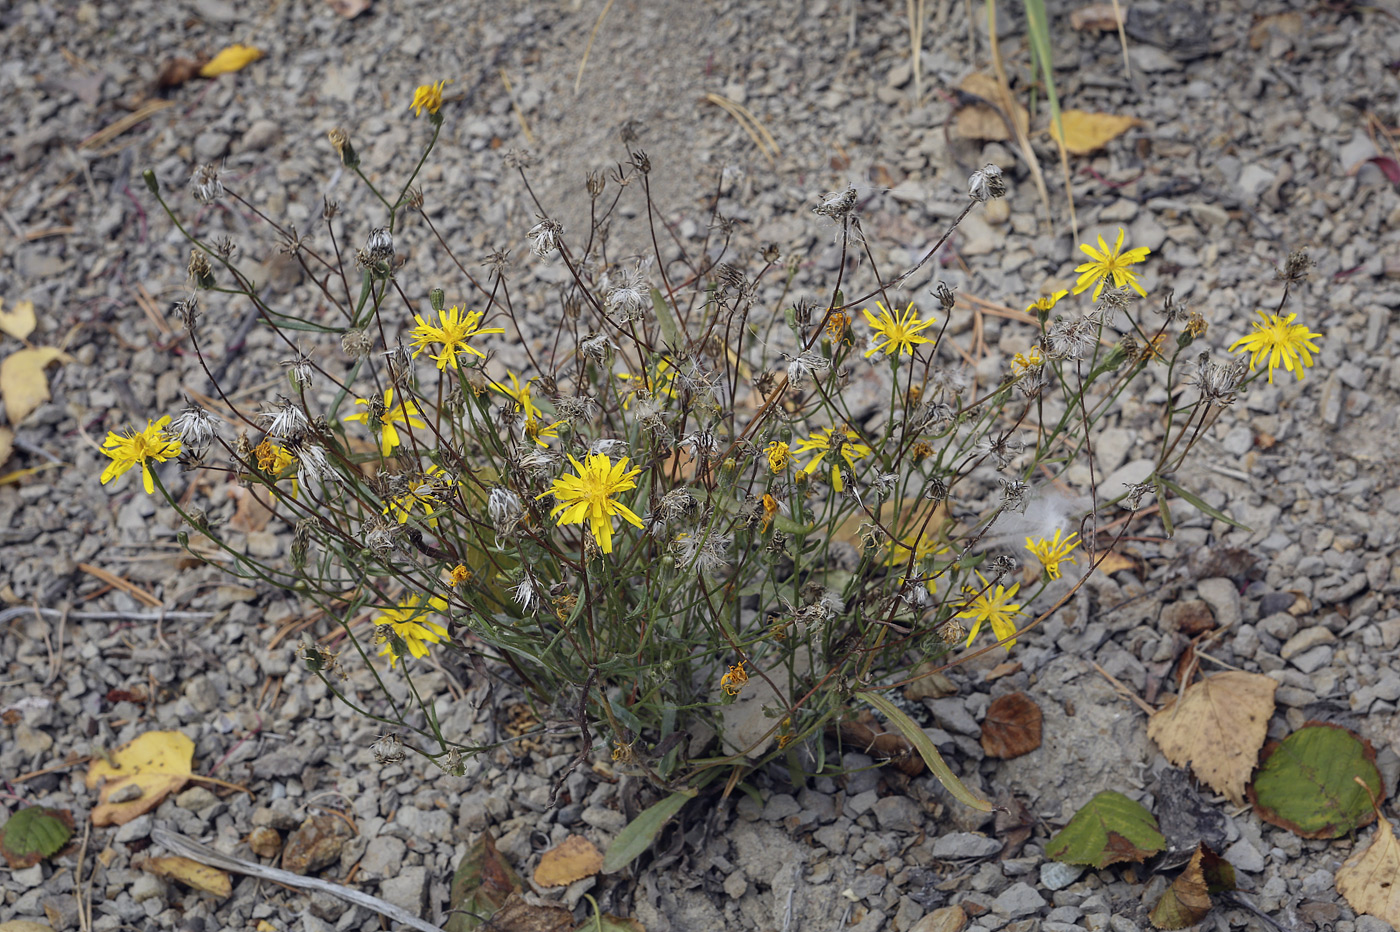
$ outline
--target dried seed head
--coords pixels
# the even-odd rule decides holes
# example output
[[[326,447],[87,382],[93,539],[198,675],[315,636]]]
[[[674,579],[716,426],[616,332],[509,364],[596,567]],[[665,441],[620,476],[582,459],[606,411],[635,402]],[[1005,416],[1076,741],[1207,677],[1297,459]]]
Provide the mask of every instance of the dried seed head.
[[[357,168],[360,163],[359,157],[351,143],[347,131],[337,126],[328,132],[328,138],[344,166],[351,169]]]
[[[1155,483],[1147,482],[1139,483],[1125,483],[1128,504],[1131,510],[1135,511],[1140,509],[1143,497],[1156,492],[1157,488]]]
[[[525,515],[524,507],[518,495],[503,486],[491,489],[488,499],[488,512],[491,518],[493,527],[497,534],[505,535],[514,530]]]
[[[649,157],[645,151],[639,149],[631,153],[631,164],[639,172],[644,175],[648,175],[651,170],[651,163]]]
[[[1015,480],[999,479],[1003,495],[1002,508],[1007,511],[1024,512],[1027,505],[1027,494],[1029,490],[1029,486],[1025,481]]]
[[[969,178],[968,189],[969,197],[978,202],[984,202],[990,198],[999,198],[1004,196],[1007,191],[1002,171],[998,166],[988,163],[983,168],[973,172]]]
[[[369,355],[373,348],[373,339],[365,329],[353,329],[343,332],[341,339],[341,346],[346,355],[354,359],[361,359]]]
[[[208,257],[201,249],[191,249],[187,272],[189,277],[196,288],[205,289],[213,287],[214,283],[213,269]]]
[[[237,244],[233,241],[231,237],[224,236],[215,241],[214,248],[216,255],[225,260],[229,260],[237,253]]]
[[[509,169],[519,171],[529,167],[534,163],[534,158],[528,150],[515,148],[506,150],[502,158],[503,164]]]
[[[530,242],[530,248],[533,254],[541,258],[546,258],[559,248],[559,239],[563,229],[562,225],[555,221],[546,218],[532,228],[527,234],[527,238]]]
[[[200,316],[198,291],[196,291],[173,303],[171,310],[180,319],[182,324],[187,331],[193,334]]]
[[[844,220],[851,212],[855,206],[857,198],[857,193],[854,185],[848,185],[843,191],[826,194],[819,205],[813,208],[813,212],[820,216],[824,216],[836,221]]]
[[[600,197],[604,190],[606,185],[606,176],[599,172],[589,172],[586,177],[585,185],[590,198],[595,200]]]
[[[365,250],[372,263],[390,263],[394,256],[394,247],[392,235],[387,228],[380,227],[372,229],[367,239]]]
[[[938,300],[941,307],[945,312],[952,310],[956,303],[955,292],[945,282],[939,281],[932,294]]]
[[[371,746],[371,750],[377,762],[381,764],[389,764],[401,762],[406,758],[406,752],[398,736],[393,734],[380,735],[375,743]]]
[[[415,186],[411,186],[407,192],[406,202],[407,206],[414,210],[422,210],[424,203],[424,195],[421,187]]]
[[[202,408],[192,402],[187,402],[186,406],[170,425],[170,430],[181,438],[182,446],[201,451],[208,447],[216,435],[217,425],[213,418]]]
[[[1229,406],[1234,403],[1241,382],[1248,370],[1248,359],[1243,357],[1225,365],[1210,362],[1208,354],[1204,353],[1199,357],[1197,371],[1192,381],[1200,391],[1202,399],[1208,403],[1221,407]]]
[[[623,145],[629,147],[638,140],[639,136],[645,126],[639,120],[628,120],[620,127],[620,137]]]
[[[311,356],[303,349],[299,347],[295,356],[281,360],[280,364],[288,369],[288,377],[294,388],[301,392],[309,390],[313,386],[315,371]]]
[[[225,190],[220,180],[218,167],[212,164],[205,164],[197,167],[191,177],[190,186],[191,191],[196,200],[207,205],[220,198],[225,194]]]
[[[1313,265],[1305,250],[1298,250],[1289,254],[1282,269],[1278,273],[1278,278],[1291,283],[1297,283],[1305,280],[1310,273]]]
[[[769,263],[777,263],[781,258],[781,250],[777,243],[769,242],[764,242],[760,248],[760,253],[765,261]]]

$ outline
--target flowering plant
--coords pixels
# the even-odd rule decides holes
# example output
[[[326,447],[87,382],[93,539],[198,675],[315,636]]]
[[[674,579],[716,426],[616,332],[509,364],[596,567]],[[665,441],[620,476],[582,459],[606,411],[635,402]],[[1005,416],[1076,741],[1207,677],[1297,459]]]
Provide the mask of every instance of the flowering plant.
[[[1071,596],[1137,518],[1173,523],[1164,491],[1226,521],[1172,478],[1190,450],[1246,381],[1245,362],[1191,361],[1206,324],[1166,295],[1154,323],[1136,306],[1146,249],[1089,248],[1073,292],[1095,291],[1084,305],[1065,313],[1068,289],[1048,290],[1022,313],[1006,309],[1024,349],[970,374],[955,336],[975,311],[939,282],[925,311],[899,289],[937,253],[966,214],[1007,187],[995,165],[973,173],[965,210],[916,264],[891,276],[876,267],[850,188],[823,198],[813,212],[833,224],[843,257],[834,283],[793,299],[800,264],[769,245],[744,246],[714,197],[710,227],[691,238],[658,236],[650,159],[627,138],[628,160],[611,178],[588,177],[591,223],[577,238],[548,215],[528,230],[529,264],[557,267],[558,294],[515,294],[508,254],[494,252],[480,278],[437,227],[415,183],[444,121],[440,84],[419,88],[412,107],[429,118],[423,157],[395,196],[365,176],[347,131],[329,134],[338,156],[387,211],[352,258],[341,247],[356,226],[327,201],[318,242],[267,219],[284,249],[316,282],[313,305],[275,306],[237,263],[233,243],[180,225],[151,172],[146,183],[192,246],[192,292],[176,306],[203,363],[201,304],[226,298],[246,301],[288,349],[289,392],[247,412],[220,390],[221,410],[193,406],[127,437],[109,436],[106,481],[137,465],[190,527],[181,540],[235,574],[293,590],[336,622],[353,664],[313,639],[301,656],[340,698],[396,732],[377,746],[387,758],[412,750],[460,773],[464,755],[484,750],[442,730],[445,697],[419,686],[448,653],[468,657],[476,674],[505,680],[535,708],[539,729],[572,729],[583,738],[578,762],[604,743],[616,763],[671,787],[704,780],[718,768],[809,748],[790,765],[823,767],[822,734],[862,698],[893,714],[883,692],[1022,638]],[[204,469],[263,492],[270,512],[291,537],[285,566],[244,553],[217,515],[184,504],[152,466],[177,455],[186,469]],[[1096,428],[1154,366],[1174,392],[1152,470],[1127,487],[1106,488],[1091,456]],[[1310,366],[1313,333],[1275,317],[1242,341],[1253,363]],[[620,260],[610,246],[630,196],[653,249],[646,261]],[[408,254],[438,248],[458,271],[451,282],[421,282]],[[262,217],[206,165],[193,184],[198,200],[225,198]],[[1063,482],[1085,493],[1072,510],[1037,505]],[[509,159],[529,191],[525,158]],[[863,279],[845,278],[857,252]],[[906,716],[894,721],[918,745]]]

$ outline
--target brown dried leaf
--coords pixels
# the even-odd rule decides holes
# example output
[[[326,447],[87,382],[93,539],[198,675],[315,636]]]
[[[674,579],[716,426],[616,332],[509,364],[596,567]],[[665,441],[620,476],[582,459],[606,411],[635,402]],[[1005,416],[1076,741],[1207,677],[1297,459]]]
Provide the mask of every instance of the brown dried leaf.
[[[1268,45],[1272,36],[1276,35],[1289,38],[1296,38],[1301,34],[1303,25],[1301,13],[1295,11],[1288,11],[1262,17],[1251,27],[1249,37],[1249,49],[1257,51]]]
[[[1164,893],[1152,910],[1150,916],[1153,925],[1162,929],[1182,929],[1201,922],[1211,909],[1210,892],[1234,888],[1233,868],[1201,842],[1183,872]]]
[[[1119,23],[1118,16],[1112,3],[1096,3],[1080,8],[1070,13],[1070,20],[1072,28],[1078,31],[1117,31]]]
[[[1224,794],[1236,805],[1243,804],[1245,788],[1267,734],[1268,722],[1274,710],[1274,694],[1279,683],[1268,676],[1232,671],[1208,677],[1188,687],[1183,694],[1152,716],[1148,724],[1148,735],[1161,749],[1170,762],[1178,766],[1189,764],[1197,777],[1213,789]]]
[[[858,719],[847,719],[840,722],[838,727],[841,740],[884,763],[889,763],[908,776],[917,776],[924,771],[924,762],[913,746],[899,732],[884,732],[871,713],[865,710]],[[827,727],[830,734],[832,726]]]
[[[372,0],[326,0],[329,7],[338,15],[348,20],[353,19],[369,9]]]
[[[227,495],[237,501],[235,513],[229,520],[229,527],[233,530],[246,533],[264,531],[273,517],[271,492],[265,486],[257,485],[246,487],[229,485]]]
[[[528,902],[518,893],[513,893],[482,928],[483,932],[572,932],[574,926],[572,912],[558,907],[534,905]]]
[[[231,878],[227,872],[180,856],[147,858],[140,866],[149,872],[168,877],[197,890],[222,898],[230,896],[232,891]]]
[[[1011,693],[997,698],[989,706],[982,726],[981,743],[985,753],[990,757],[1004,759],[1019,757],[1040,747],[1042,742],[1043,713],[1037,704],[1023,693]]]
[[[905,698],[914,701],[926,698],[938,699],[957,694],[957,685],[944,674],[936,671],[936,665],[931,662],[926,662],[914,671],[920,678],[908,684],[904,689]]]
[[[545,852],[542,856],[534,874],[534,882],[543,887],[565,886],[596,873],[602,868],[603,856],[591,842],[579,835],[569,835],[561,844]]]
[[[977,96],[981,101],[960,108],[955,115],[954,131],[961,138],[983,141],[1004,141],[1012,139],[1014,135],[1003,113],[994,103],[1000,99],[1000,89],[994,76],[985,73],[977,72],[967,76],[958,87],[966,93]],[[1024,133],[1029,132],[1029,112],[1023,107],[1016,103],[1014,119]]]
[[[199,75],[201,69],[208,61],[208,57],[202,57],[194,59],[176,57],[166,60],[158,72],[155,83],[157,88],[163,90],[181,86]]]
[[[1370,914],[1385,921],[1393,927],[1400,928],[1400,845],[1388,820],[1378,816],[1377,830],[1370,843],[1365,849],[1354,852],[1337,872],[1335,879],[1336,888],[1356,912]]]

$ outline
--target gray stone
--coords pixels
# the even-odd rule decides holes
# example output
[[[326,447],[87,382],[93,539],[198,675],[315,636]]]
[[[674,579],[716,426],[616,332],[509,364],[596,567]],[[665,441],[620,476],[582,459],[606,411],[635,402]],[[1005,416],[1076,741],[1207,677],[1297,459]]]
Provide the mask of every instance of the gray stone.
[[[210,129],[202,132],[196,137],[194,144],[194,154],[197,160],[204,162],[213,162],[222,158],[228,153],[231,137],[226,133]]]
[[[989,857],[998,853],[1002,847],[1002,842],[978,833],[954,832],[937,837],[933,845],[933,857],[942,860]]]
[[[1264,870],[1265,864],[1265,858],[1259,851],[1247,838],[1242,837],[1225,850],[1223,857],[1237,869],[1250,873],[1258,873]]]
[[[1340,425],[1343,410],[1344,392],[1338,375],[1334,370],[1328,377],[1323,387],[1321,396],[1318,406],[1319,416],[1325,426],[1335,429]]]
[[[1242,456],[1253,448],[1254,440],[1253,431],[1248,427],[1241,425],[1231,429],[1222,444],[1225,451],[1234,456]]]
[[[1315,626],[1304,629],[1289,637],[1279,650],[1279,656],[1285,660],[1290,660],[1296,656],[1320,645],[1335,642],[1336,636],[1327,628],[1323,626]]]
[[[877,801],[873,807],[876,818],[881,828],[909,834],[919,832],[924,820],[921,808],[912,800],[904,795],[886,797]]]
[[[156,876],[142,870],[132,883],[128,891],[132,899],[139,903],[158,897],[163,897],[165,892],[165,884]]]
[[[1261,194],[1272,184],[1275,176],[1274,172],[1258,164],[1248,164],[1242,170],[1236,185],[1243,197],[1252,202],[1258,199]]]
[[[937,724],[953,733],[979,738],[981,734],[981,727],[967,710],[964,700],[958,697],[950,697],[945,699],[925,700],[932,710]]]
[[[769,821],[778,821],[801,812],[801,807],[795,798],[789,794],[775,794],[764,805],[761,817]]]
[[[259,151],[267,148],[281,136],[281,129],[276,122],[266,119],[254,121],[244,133],[241,141],[243,149],[250,151]]]
[[[620,811],[599,806],[588,806],[581,815],[583,822],[600,830],[614,834],[621,831],[626,825],[626,816]]]
[[[1242,617],[1239,590],[1231,579],[1218,578],[1201,579],[1197,583],[1197,589],[1201,598],[1211,605],[1218,626],[1222,628],[1230,628],[1239,624]]]
[[[10,878],[24,889],[36,888],[45,882],[43,862],[30,867],[10,872]]]
[[[387,835],[381,835],[369,841],[360,863],[362,870],[375,877],[387,877],[396,873],[406,852],[406,844],[398,838]]]
[[[1054,891],[1063,889],[1074,883],[1084,873],[1085,867],[1081,865],[1073,865],[1056,861],[1047,861],[1042,864],[1040,870],[1041,885],[1047,889]],[[1075,909],[1075,919],[1080,912]]]
[[[135,841],[149,836],[153,823],[153,816],[149,812],[135,818],[119,827],[114,838],[114,842],[123,844]]]
[[[1020,918],[1037,912],[1046,906],[1046,901],[1036,889],[1024,881],[1019,881],[1002,892],[992,903],[992,910],[999,915],[1014,919]]]
[[[742,871],[735,871],[726,878],[723,884],[723,888],[727,895],[736,900],[741,898],[747,891],[748,887],[748,883],[747,879]]]
[[[1315,672],[1330,664],[1334,655],[1334,649],[1329,646],[1320,646],[1292,658],[1290,662],[1302,672],[1310,674]]]
[[[858,817],[873,808],[878,800],[878,794],[874,789],[848,797],[845,804],[845,813],[853,819]]]
[[[263,755],[253,762],[252,767],[254,776],[264,779],[293,777],[302,775],[303,771],[319,763],[325,759],[327,751],[323,744],[313,736],[305,740],[283,746],[269,753]]]
[[[397,875],[381,882],[380,887],[380,897],[392,904],[400,907],[416,916],[422,916],[426,902],[428,883],[427,868],[421,865],[402,869]]]
[[[880,779],[879,768],[874,766],[874,760],[867,755],[855,752],[848,752],[842,755],[842,768],[845,772],[845,788],[848,795],[856,795],[876,788]]]
[[[182,792],[175,798],[176,806],[195,812],[203,812],[219,805],[221,801],[214,794],[204,787],[196,786]]]

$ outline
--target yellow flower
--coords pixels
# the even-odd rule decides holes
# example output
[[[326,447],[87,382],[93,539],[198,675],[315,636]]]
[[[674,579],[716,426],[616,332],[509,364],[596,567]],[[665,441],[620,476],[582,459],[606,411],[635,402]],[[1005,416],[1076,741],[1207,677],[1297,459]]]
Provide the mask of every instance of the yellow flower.
[[[525,414],[527,418],[540,418],[544,413],[533,401],[531,397],[531,386],[535,380],[531,379],[521,385],[516,375],[508,372],[507,375],[511,383],[510,388],[494,381],[490,384],[492,389],[516,401],[516,410]]]
[[[439,494],[453,484],[451,479],[446,477],[441,467],[434,464],[422,475],[408,479],[404,493],[390,500],[383,510],[383,514],[387,515],[392,512],[399,524],[407,523],[415,506],[419,506],[426,517],[429,527],[437,528],[438,519],[433,515],[440,505]]]
[[[1312,353],[1320,352],[1320,347],[1313,342],[1323,334],[1310,332],[1306,326],[1293,323],[1297,315],[1292,313],[1287,316],[1259,313],[1264,323],[1253,322],[1254,332],[1234,342],[1229,348],[1230,353],[1242,346],[1251,354],[1250,368],[1253,372],[1266,353],[1268,357],[1268,382],[1272,383],[1274,371],[1281,361],[1287,371],[1296,371],[1298,380],[1304,379],[1304,369],[1313,366]]]
[[[1078,563],[1070,554],[1079,544],[1077,532],[1072,533],[1061,542],[1062,530],[1056,529],[1053,539],[1047,540],[1042,537],[1035,541],[1028,537],[1026,539],[1026,548],[1042,563],[1051,580],[1061,577],[1060,562]]]
[[[415,112],[415,117],[421,116],[422,110],[426,108],[430,114],[437,114],[442,102],[442,91],[446,83],[445,79],[432,84],[416,87],[411,107]]]
[[[421,315],[415,315],[416,325],[410,332],[411,341],[414,346],[413,354],[415,358],[434,343],[441,344],[442,348],[438,354],[429,354],[435,361],[440,371],[450,364],[454,369],[458,369],[458,356],[468,352],[484,359],[485,354],[465,342],[474,337],[489,334],[504,334],[503,328],[480,328],[482,314],[479,310],[464,313],[455,305],[447,310],[438,310],[439,326],[433,326],[425,322]]]
[[[862,312],[877,335],[872,335],[872,347],[864,354],[867,359],[879,351],[896,358],[902,352],[908,352],[912,357],[914,345],[931,342],[918,333],[933,324],[933,318],[923,320],[917,317],[911,300],[904,313],[897,315],[893,314],[879,302],[880,315],[876,317],[864,308]],[[878,345],[883,338],[884,344]]]
[[[123,436],[110,431],[102,446],[102,452],[113,460],[101,474],[101,483],[105,484],[139,464],[142,470],[144,490],[149,494],[154,494],[154,484],[148,461],[164,462],[179,455],[182,442],[165,429],[172,419],[168,414],[153,424],[148,420],[147,428],[138,432],[130,430]]]
[[[984,621],[989,622],[996,637],[1000,640],[1015,634],[1017,626],[1012,619],[1020,613],[1021,604],[1009,602],[1019,590],[1019,583],[1012,586],[1009,590],[998,583],[993,594],[988,595],[989,584],[979,571],[977,575],[982,583],[982,592],[964,586],[964,592],[973,598],[955,617],[972,619],[973,623],[966,643],[970,647]],[[1016,643],[1014,638],[1005,644],[1008,651]]]
[[[1069,294],[1068,290],[1060,290],[1048,295],[1041,297],[1027,306],[1026,312],[1032,314],[1038,313],[1047,314],[1054,307],[1058,300]]]
[[[473,573],[462,564],[458,564],[450,570],[448,584],[454,587],[471,580]]]
[[[426,424],[420,417],[421,412],[413,401],[402,402],[396,408],[393,403],[394,387],[385,390],[382,406],[384,412],[375,416],[375,404],[372,400],[356,399],[356,405],[366,405],[369,410],[344,417],[344,421],[361,421],[373,430],[375,421],[378,423],[381,439],[381,453],[387,457],[401,442],[396,424],[403,424],[413,428],[426,428]]]
[[[771,472],[775,474],[784,472],[789,466],[791,458],[789,444],[778,441],[771,441],[766,448],[767,459]]]
[[[1134,274],[1126,266],[1144,261],[1150,250],[1144,246],[1120,254],[1125,235],[1121,226],[1114,248],[1110,250],[1102,236],[1098,237],[1099,251],[1084,243],[1079,248],[1094,261],[1076,266],[1075,271],[1081,273],[1073,289],[1073,294],[1080,294],[1097,283],[1092,298],[1096,301],[1110,276],[1115,287],[1122,287],[1126,284],[1142,296],[1147,296]]]
[[[728,672],[723,675],[720,682],[721,687],[724,693],[729,696],[736,696],[748,681],[749,677],[744,669],[745,662],[741,660],[739,664],[730,666]]]
[[[928,558],[943,552],[947,549],[933,535],[921,534],[913,544],[914,565],[922,564]],[[890,552],[884,562],[884,566],[903,566],[908,564],[911,552],[910,543],[912,538],[906,537],[900,540],[890,542]]]
[[[557,503],[551,512],[551,517],[557,517],[558,526],[588,522],[602,554],[612,553],[612,518],[619,517],[639,528],[644,525],[636,514],[613,498],[617,493],[636,488],[634,477],[641,473],[640,466],[627,471],[628,457],[623,457],[615,464],[605,454],[590,454],[582,464],[572,456],[567,457],[578,475],[565,475],[553,481],[551,488],[536,498],[553,495]]]
[[[448,629],[427,617],[430,611],[443,612],[447,610],[447,602],[439,597],[426,598],[420,595],[411,601],[386,611],[375,618],[376,638],[383,643],[379,656],[388,656],[392,670],[405,650],[411,656],[420,658],[428,656],[428,644],[441,642],[449,637]]]
[[[542,420],[534,417],[527,417],[524,427],[525,436],[535,442],[538,446],[547,448],[550,444],[546,441],[559,439],[558,429],[566,422],[561,420],[545,425]]]
[[[1013,373],[1018,377],[1033,369],[1041,367],[1044,361],[1041,355],[1039,347],[1032,347],[1025,353],[1018,353],[1013,356],[1012,365]]]
[[[678,394],[674,384],[677,372],[666,358],[661,358],[658,363],[650,383],[653,397],[662,397],[676,398]],[[628,409],[638,390],[645,390],[646,381],[641,377],[628,373],[620,373],[616,376],[619,380],[638,383],[639,388],[629,393],[623,400],[624,411]]]
[[[855,461],[871,454],[872,450],[869,446],[858,442],[860,436],[847,426],[843,426],[838,433],[834,428],[826,428],[816,432],[810,437],[798,443],[795,452],[800,453],[816,451],[817,455],[800,470],[801,474],[811,475],[827,454],[833,450],[838,450],[841,458],[853,469]],[[839,463],[834,461],[831,467],[832,488],[838,493],[843,491],[844,485]]]
[[[780,512],[784,510],[784,506],[770,494],[765,493],[762,497],[761,501],[763,512],[762,529],[766,531],[775,516]]]
[[[273,476],[280,476],[284,470],[295,462],[295,457],[283,447],[266,438],[253,449],[257,465],[260,470]]]
[[[834,345],[844,342],[848,344],[851,342],[849,336],[851,319],[850,315],[840,312],[834,312],[829,316],[826,326],[828,337]]]

